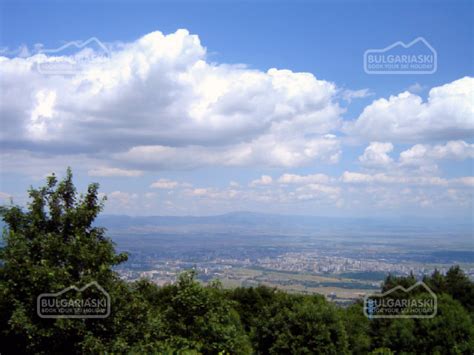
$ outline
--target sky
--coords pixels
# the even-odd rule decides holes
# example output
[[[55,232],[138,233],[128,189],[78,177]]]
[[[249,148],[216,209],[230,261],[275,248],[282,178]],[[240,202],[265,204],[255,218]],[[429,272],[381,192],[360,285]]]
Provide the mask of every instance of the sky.
[[[83,191],[90,182],[100,182],[102,193],[107,196],[106,213],[136,215],[210,215],[242,210],[272,213],[354,217],[381,216],[427,216],[473,220],[474,98],[473,1],[336,1],[177,1],[0,1],[0,203],[27,203],[27,188],[42,185],[50,172],[62,176],[68,166],[72,167],[78,189]],[[363,64],[371,52],[386,61],[391,57],[430,58],[437,64],[428,71],[419,66],[409,73],[392,73],[386,68],[376,75]]]

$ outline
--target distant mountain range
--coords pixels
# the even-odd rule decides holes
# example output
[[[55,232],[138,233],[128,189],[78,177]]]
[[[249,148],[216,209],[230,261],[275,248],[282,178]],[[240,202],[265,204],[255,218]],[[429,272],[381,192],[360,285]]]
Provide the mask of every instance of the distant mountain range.
[[[353,229],[384,230],[388,229],[393,230],[420,229],[430,230],[473,233],[473,222],[458,220],[451,220],[436,218],[405,217],[393,218],[358,218],[328,217],[301,215],[284,215],[249,212],[233,212],[220,215],[206,216],[138,216],[116,215],[100,215],[95,223],[111,230],[125,230],[140,227],[154,227],[213,226],[228,227],[280,229],[308,229],[315,230],[331,228],[348,230]]]
[[[200,230],[205,229],[230,229],[237,228],[241,229],[278,231],[296,231],[300,230],[311,231],[331,230],[336,231],[343,230],[347,232],[376,231],[406,232],[423,230],[427,232],[433,231],[437,233],[461,233],[465,235],[474,235],[474,222],[459,219],[455,220],[451,219],[402,216],[397,218],[385,218],[381,217],[365,218],[327,217],[303,215],[286,215],[261,213],[242,211],[209,216],[143,216],[111,215],[103,214],[98,217],[95,224],[106,228],[111,231],[120,231],[164,228],[170,230],[186,227],[190,229],[195,228]],[[0,219],[0,228],[4,228],[4,223]]]

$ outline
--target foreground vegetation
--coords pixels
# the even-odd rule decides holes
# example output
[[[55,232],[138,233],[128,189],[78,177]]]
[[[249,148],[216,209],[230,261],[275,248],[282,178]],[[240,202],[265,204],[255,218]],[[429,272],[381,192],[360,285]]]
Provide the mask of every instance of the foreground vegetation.
[[[116,254],[112,243],[105,235],[104,229],[94,226],[93,222],[102,209],[103,203],[98,197],[98,184],[90,185],[86,194],[78,195],[72,181],[72,175],[69,169],[64,180],[59,181],[53,176],[49,177],[46,186],[28,191],[31,199],[26,212],[16,206],[2,206],[1,213],[7,227],[4,233],[4,245],[0,254],[0,350],[1,354],[44,353],[69,353],[252,354],[402,354],[473,354],[474,348],[474,285],[459,267],[452,267],[446,275],[435,272],[423,280],[438,296],[438,315],[431,319],[369,319],[363,315],[361,301],[347,308],[340,308],[318,295],[294,295],[266,287],[223,289],[217,281],[204,286],[197,282],[192,271],[183,273],[175,284],[159,287],[145,280],[134,283],[127,283],[119,279],[112,267],[127,259],[125,254]],[[83,285],[95,280],[110,294],[112,309],[110,316],[104,319],[42,319],[36,313],[36,302],[39,294],[61,290],[71,285]],[[399,278],[388,276],[382,286],[383,292],[397,285],[409,286],[417,282],[413,276]]]

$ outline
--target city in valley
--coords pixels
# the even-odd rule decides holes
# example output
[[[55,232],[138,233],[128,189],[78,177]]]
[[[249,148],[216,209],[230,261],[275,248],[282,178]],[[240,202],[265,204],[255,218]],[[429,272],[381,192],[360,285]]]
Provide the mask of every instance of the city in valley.
[[[291,292],[324,294],[329,299],[339,303],[346,303],[378,290],[383,279],[388,275],[408,275],[412,273],[418,277],[431,273],[436,269],[444,273],[453,264],[459,264],[470,277],[474,279],[474,253],[466,250],[472,250],[472,241],[467,227],[461,224],[455,226],[433,221],[432,228],[420,227],[417,220],[371,220],[328,218],[301,216],[285,216],[244,213],[235,213],[221,216],[203,217],[143,217],[105,216],[99,221],[109,228],[109,234],[119,250],[129,254],[128,262],[120,266],[118,270],[122,278],[130,281],[145,278],[159,285],[173,283],[182,271],[192,269],[197,271],[198,279],[205,283],[217,279],[226,287],[266,285]],[[457,238],[445,238],[455,232]]]

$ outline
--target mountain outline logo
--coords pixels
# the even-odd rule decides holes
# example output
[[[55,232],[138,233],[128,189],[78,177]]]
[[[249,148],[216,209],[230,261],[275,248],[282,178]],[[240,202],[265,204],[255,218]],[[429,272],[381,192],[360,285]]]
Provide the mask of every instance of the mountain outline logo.
[[[43,62],[38,62],[36,67],[39,73],[47,75],[53,74],[58,75],[70,75],[78,73],[82,70],[81,61],[73,60],[71,56],[58,56],[54,58],[55,53],[56,54],[66,53],[67,50],[73,48],[80,50],[91,48],[95,45],[102,53],[102,58],[110,58],[111,54],[107,46],[96,37],[92,37],[84,41],[71,41],[55,49],[41,49],[37,54],[43,54],[47,56],[51,59],[53,56],[54,60],[51,60]]]
[[[437,312],[437,296],[423,281],[419,281],[407,288],[399,285],[381,294],[369,294],[364,296],[363,303],[363,309],[364,315],[370,319],[377,318],[432,318],[436,316]],[[384,300],[393,293],[397,291],[401,291],[406,294],[410,294],[410,292],[418,287],[422,287],[429,295],[432,301],[428,308],[431,312],[428,314],[401,314],[394,312],[396,314],[378,314],[376,313],[380,306],[377,306],[377,299]],[[403,306],[404,303],[408,304],[410,303],[414,303],[413,300],[405,302],[402,300],[394,308],[401,310],[409,308]],[[383,302],[386,303],[398,303],[396,302]],[[388,300],[394,300],[393,298]]]
[[[418,37],[407,44],[401,41],[398,41],[382,49],[369,49],[364,52],[364,71],[368,74],[434,74],[437,70],[437,52],[424,37]],[[417,44],[422,45],[424,50],[430,53],[426,55],[420,51],[413,50]],[[395,54],[398,49],[408,53],[402,54]],[[412,51],[410,54],[410,48]]]
[[[106,290],[96,281],[93,281],[80,288],[73,285],[55,293],[42,293],[37,298],[37,313],[40,318],[74,318],[78,319],[91,318],[107,318],[110,314],[110,296]],[[51,301],[52,300],[61,300],[61,297],[71,291],[75,291],[81,294],[85,291],[90,289],[94,286],[102,296],[102,299],[97,298],[81,299],[70,299],[65,302]],[[85,312],[85,307],[89,308],[87,312]],[[90,312],[95,310],[98,313]],[[79,309],[81,314],[77,314]],[[64,297],[62,300],[67,300]]]

